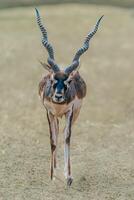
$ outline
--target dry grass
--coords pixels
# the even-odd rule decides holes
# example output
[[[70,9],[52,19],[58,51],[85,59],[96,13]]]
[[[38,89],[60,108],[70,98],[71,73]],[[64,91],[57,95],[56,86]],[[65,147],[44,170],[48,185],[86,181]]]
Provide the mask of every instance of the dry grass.
[[[44,71],[39,65],[37,60],[41,58],[45,60],[46,56],[46,51],[41,47],[40,38],[40,34],[34,19],[34,9],[32,8],[5,10],[1,10],[0,17],[1,42],[0,53],[1,57],[0,68],[0,89],[1,93],[0,104],[1,113],[0,118],[1,125],[0,132],[1,137],[0,142],[0,200],[53,200],[82,199],[103,200],[134,200],[134,136],[133,132],[134,128],[134,85],[133,87],[134,73],[133,65],[134,61],[133,55],[134,49],[134,25],[133,27],[134,14],[133,10],[97,6],[79,5],[46,6],[40,8],[48,30],[50,39],[55,47],[57,62],[66,65],[70,63],[77,48],[81,46],[83,38],[88,31],[94,24],[99,15],[106,14],[100,29],[92,41],[88,53],[81,58],[81,66],[80,71],[87,83],[88,87],[88,93],[83,105],[80,117],[73,129],[71,148],[74,180],[72,187],[68,190],[64,181],[63,173],[63,143],[62,134],[60,134],[59,143],[59,152],[58,156],[59,166],[56,182],[50,182],[48,173],[50,150],[48,128],[44,110],[38,98],[38,83]]]

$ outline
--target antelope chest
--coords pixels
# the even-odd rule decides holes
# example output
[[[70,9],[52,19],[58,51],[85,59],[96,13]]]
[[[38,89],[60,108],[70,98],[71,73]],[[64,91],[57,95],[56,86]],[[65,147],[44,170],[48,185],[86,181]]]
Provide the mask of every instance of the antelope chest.
[[[50,102],[46,100],[44,100],[44,106],[54,115],[58,117],[61,117],[71,109],[73,105],[74,110],[79,109],[80,109],[82,102],[82,100],[77,98],[73,100],[73,101],[68,104],[56,104],[52,102]]]

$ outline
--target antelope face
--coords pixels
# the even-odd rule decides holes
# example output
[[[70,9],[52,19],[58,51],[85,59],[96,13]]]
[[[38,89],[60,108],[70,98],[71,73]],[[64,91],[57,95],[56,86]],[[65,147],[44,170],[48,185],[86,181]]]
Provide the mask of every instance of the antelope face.
[[[62,72],[58,72],[54,74],[52,79],[53,87],[53,92],[54,90],[52,98],[53,102],[57,103],[61,103],[65,102],[65,94],[67,90],[68,86],[67,82],[68,76],[68,75]]]

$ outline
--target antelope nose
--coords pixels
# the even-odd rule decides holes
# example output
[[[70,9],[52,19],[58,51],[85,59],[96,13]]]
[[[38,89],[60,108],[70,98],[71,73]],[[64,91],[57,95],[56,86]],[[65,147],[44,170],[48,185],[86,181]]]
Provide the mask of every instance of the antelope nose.
[[[60,94],[56,94],[55,97],[58,101],[62,98],[62,95]]]

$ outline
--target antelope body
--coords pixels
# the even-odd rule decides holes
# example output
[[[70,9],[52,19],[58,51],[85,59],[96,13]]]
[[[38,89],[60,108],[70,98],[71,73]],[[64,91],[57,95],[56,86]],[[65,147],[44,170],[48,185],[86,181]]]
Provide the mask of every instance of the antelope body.
[[[64,130],[64,139],[65,143],[64,150],[65,172],[65,176],[67,180],[67,185],[71,185],[72,181],[73,181],[71,173],[70,152],[70,145],[71,131],[72,125],[77,118],[79,114],[83,99],[86,95],[86,84],[83,79],[80,75],[78,71],[79,63],[79,59],[82,54],[88,49],[90,40],[96,32],[98,28],[100,22],[103,16],[98,20],[93,30],[94,31],[89,32],[85,40],[83,45],[76,53],[73,60],[71,65],[62,70],[59,67],[56,63],[54,57],[54,51],[52,45],[48,42],[48,38],[46,29],[42,24],[40,15],[38,10],[36,9],[37,22],[41,31],[42,35],[42,43],[48,52],[48,64],[42,63],[43,67],[48,70],[49,73],[40,81],[39,86],[39,95],[42,101],[42,102],[46,109],[50,133],[51,156],[50,169],[50,175],[52,180],[53,178],[56,167],[56,154],[57,144],[59,129],[59,122],[58,118],[64,116],[66,120],[66,124]]]

